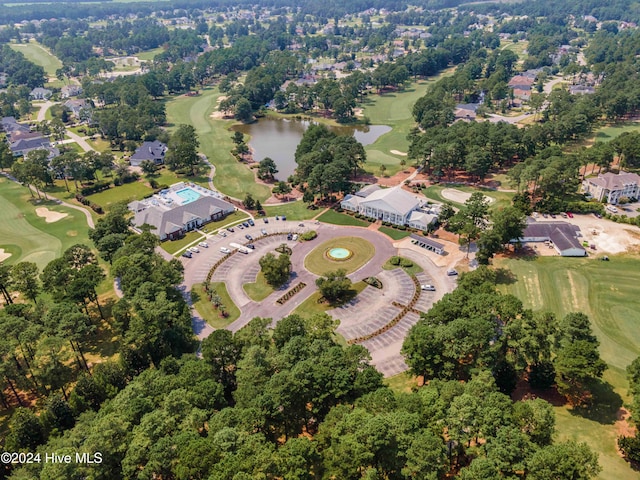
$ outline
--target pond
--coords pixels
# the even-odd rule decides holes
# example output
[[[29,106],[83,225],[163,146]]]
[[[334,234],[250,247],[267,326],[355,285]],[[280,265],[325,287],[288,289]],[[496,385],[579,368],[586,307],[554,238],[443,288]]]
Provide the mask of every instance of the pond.
[[[285,180],[294,173],[296,166],[294,155],[297,147],[305,131],[312,122],[308,120],[296,119],[285,119],[265,117],[252,124],[235,126],[231,129],[251,136],[249,144],[253,152],[253,158],[257,163],[266,157],[272,158],[278,167],[277,179]],[[368,126],[359,125],[351,126],[328,127],[334,132],[341,135],[351,134],[363,145],[373,144],[381,135],[391,131],[391,127],[384,125],[372,125]]]

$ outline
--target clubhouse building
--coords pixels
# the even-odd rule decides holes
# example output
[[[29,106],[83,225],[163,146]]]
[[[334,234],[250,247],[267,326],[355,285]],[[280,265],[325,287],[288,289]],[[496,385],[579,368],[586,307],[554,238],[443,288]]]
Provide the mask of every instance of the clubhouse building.
[[[630,199],[636,199],[640,197],[640,176],[634,173],[623,172],[616,174],[607,171],[607,173],[598,175],[598,177],[588,178],[583,181],[583,189],[586,194],[598,201],[605,201],[610,204],[617,204],[622,197]]]
[[[525,243],[529,242],[534,243],[547,243],[557,251],[560,256],[569,257],[583,257],[588,254],[577,237],[581,236],[579,227],[566,222],[543,222],[529,221],[525,229],[521,238],[511,240],[511,243]]]
[[[219,193],[191,183],[180,182],[144,200],[131,202],[128,207],[134,214],[133,224],[139,229],[145,224],[153,227],[151,231],[160,237],[160,240],[174,240],[182,237],[187,232],[196,229],[209,222],[222,219],[236,210],[235,206],[224,200]]]
[[[354,194],[346,195],[341,204],[342,209],[358,213],[373,218],[397,225],[402,225],[426,231],[437,221],[438,215],[437,207],[428,205],[426,201],[415,196],[404,190],[399,186],[385,189],[375,184],[364,187]]]

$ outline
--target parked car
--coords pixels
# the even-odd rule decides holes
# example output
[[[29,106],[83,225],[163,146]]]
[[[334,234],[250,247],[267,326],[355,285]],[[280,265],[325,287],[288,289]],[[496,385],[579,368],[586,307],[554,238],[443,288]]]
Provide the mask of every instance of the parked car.
[[[554,219],[556,218],[556,215],[554,214],[550,214],[550,217]]]
[[[225,247],[221,247],[220,249],[220,253],[221,252],[225,254],[227,254],[231,253],[231,250]]]
[[[226,229],[230,232],[234,232],[234,229],[230,227],[229,227]]]
[[[251,235],[247,234],[246,233],[245,237],[247,240],[252,241],[253,239],[253,237]]]
[[[208,243],[203,241],[198,244],[200,247],[207,248],[209,247]]]
[[[251,249],[253,250],[255,249],[255,245],[251,244],[247,244],[246,247]]]
[[[188,251],[186,251],[182,253],[182,257],[188,258],[192,258],[192,254],[191,252],[187,250]]]
[[[292,235],[290,232],[287,236],[287,240],[291,241],[292,239]]]
[[[275,217],[276,222],[278,219],[279,221],[279,217],[277,214]]]
[[[261,229],[261,234],[266,236],[268,234],[266,230],[267,229]]]
[[[245,228],[243,224],[238,224],[237,227],[241,230],[243,230]]]
[[[297,234],[293,234],[292,236],[292,240],[295,241],[299,240],[298,239],[298,235]]]
[[[254,226],[255,224],[253,219],[249,219],[248,222],[250,226]]]
[[[454,269],[450,269],[445,273],[449,276],[454,276],[458,275],[458,272]]]
[[[305,226],[304,223],[301,223],[297,225],[300,227],[304,227]]]
[[[191,247],[188,250],[193,253],[198,253],[201,251],[195,246]]]
[[[600,219],[601,217],[602,219],[602,215],[598,213],[594,213],[595,216]]]
[[[245,228],[249,228],[250,224],[249,223],[245,221],[245,222],[242,223],[242,224]]]
[[[543,217],[546,218],[548,218],[548,214],[547,213],[543,213]]]
[[[221,231],[218,232],[218,235],[224,237],[228,236],[227,235],[227,233],[226,232],[221,230]]]
[[[286,221],[286,216],[283,215],[281,218],[282,221]]]
[[[426,291],[434,291],[436,290],[434,286],[433,285],[425,284],[423,285],[421,285],[421,290]]]
[[[269,223],[269,221],[267,217],[263,217],[263,222],[266,223],[264,224]]]
[[[571,213],[573,212],[566,212],[566,213],[569,218],[573,218],[575,216]]]

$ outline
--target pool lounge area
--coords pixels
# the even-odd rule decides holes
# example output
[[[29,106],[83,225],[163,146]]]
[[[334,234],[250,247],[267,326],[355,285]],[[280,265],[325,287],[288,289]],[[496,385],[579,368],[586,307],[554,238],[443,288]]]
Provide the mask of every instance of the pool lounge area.
[[[175,191],[175,193],[181,200],[182,198],[181,204],[184,205],[192,202],[198,199],[201,195],[197,192],[191,188],[188,187]]]

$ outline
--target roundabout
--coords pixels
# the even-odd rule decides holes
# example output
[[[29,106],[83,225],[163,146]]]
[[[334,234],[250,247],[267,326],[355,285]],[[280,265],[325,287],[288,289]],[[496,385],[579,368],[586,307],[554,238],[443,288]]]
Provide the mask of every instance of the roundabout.
[[[326,241],[316,247],[308,253],[304,260],[304,268],[315,275],[324,275],[325,273],[339,269],[345,269],[347,274],[353,273],[365,265],[370,262],[376,252],[374,245],[367,240],[361,237],[350,236],[348,237],[336,237]]]

